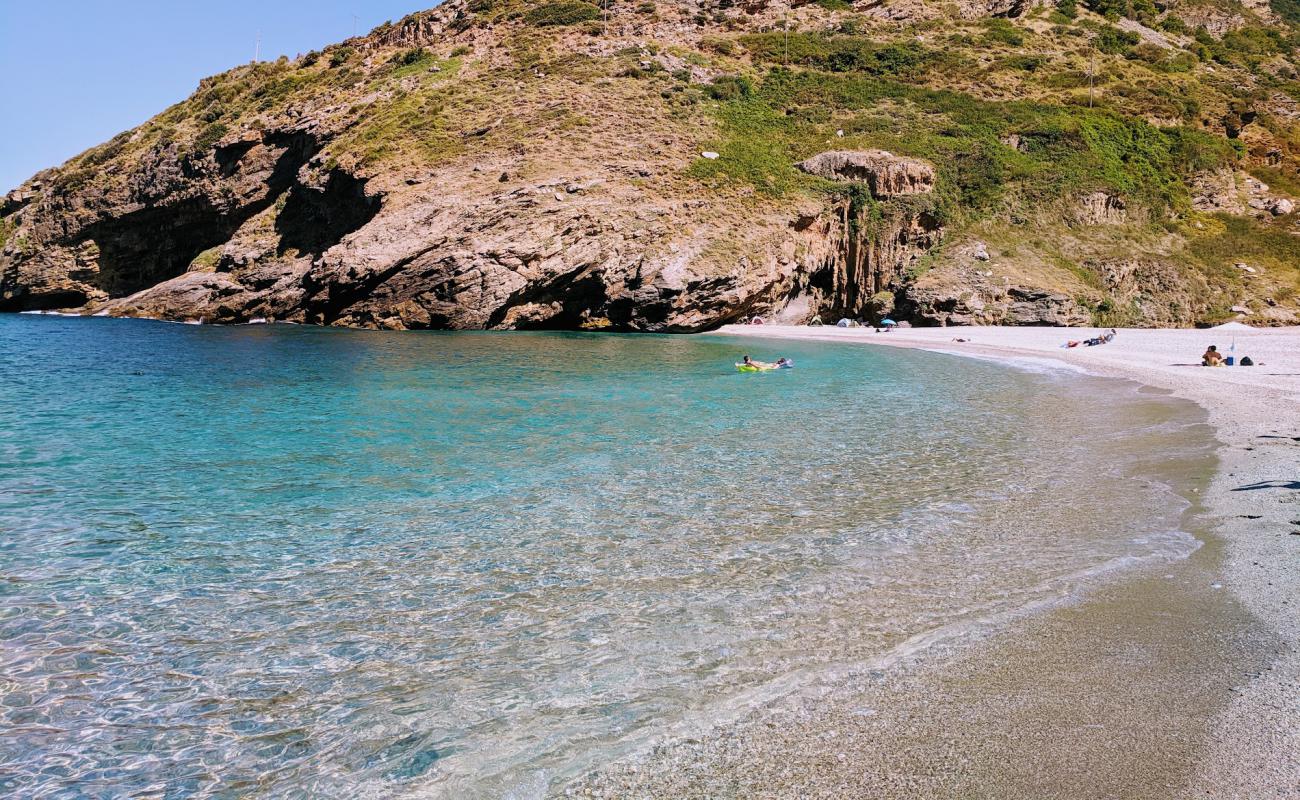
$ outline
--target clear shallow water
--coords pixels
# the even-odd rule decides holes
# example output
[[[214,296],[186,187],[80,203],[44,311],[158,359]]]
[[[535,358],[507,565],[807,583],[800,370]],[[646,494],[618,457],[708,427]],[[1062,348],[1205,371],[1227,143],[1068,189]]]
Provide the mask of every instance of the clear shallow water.
[[[391,334],[284,327],[206,328],[112,320],[0,317],[0,794],[29,797],[531,797],[680,723],[710,719],[891,653],[934,630],[960,630],[1068,593],[1096,573],[1188,553],[1196,543],[1177,528],[1182,505],[1160,479],[1205,465],[1209,439],[1186,408],[1079,376],[1027,373],[958,358],[811,343],[549,334]],[[796,370],[739,376],[729,366],[742,354],[795,357]]]

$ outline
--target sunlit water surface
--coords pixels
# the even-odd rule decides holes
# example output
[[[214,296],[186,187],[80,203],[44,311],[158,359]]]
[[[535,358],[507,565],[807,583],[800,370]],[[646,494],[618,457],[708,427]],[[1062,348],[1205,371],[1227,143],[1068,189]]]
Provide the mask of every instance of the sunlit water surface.
[[[1137,564],[1187,555],[1196,543],[1177,528],[1183,504],[1157,477],[1205,463],[1208,440],[1194,413],[1126,388],[1074,375],[1026,372],[942,355],[806,343],[557,334],[397,334],[277,327],[209,328],[126,321],[0,316],[0,795],[18,797],[531,797],[681,726],[723,718],[753,704],[914,646],[931,632],[971,630]],[[792,356],[798,367],[774,374],[738,375],[731,366],[747,349],[759,357]]]

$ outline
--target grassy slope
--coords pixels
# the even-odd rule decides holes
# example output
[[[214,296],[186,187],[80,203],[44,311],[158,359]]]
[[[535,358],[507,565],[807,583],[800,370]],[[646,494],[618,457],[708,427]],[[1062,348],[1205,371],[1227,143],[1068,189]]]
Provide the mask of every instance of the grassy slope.
[[[1126,321],[1099,293],[1101,282],[1087,262],[1152,256],[1191,266],[1221,292],[1206,298],[1210,320],[1226,318],[1241,292],[1287,302],[1300,286],[1292,218],[1269,222],[1192,212],[1187,181],[1199,171],[1246,166],[1283,193],[1297,186],[1292,122],[1269,115],[1263,98],[1297,91],[1289,59],[1296,39],[1271,27],[1231,32],[1222,42],[1205,35],[1167,38],[1172,47],[1104,41],[1109,53],[1098,51],[1095,42],[1119,29],[1096,17],[1070,21],[1053,12],[1052,19],[918,25],[888,38],[857,33],[852,16],[840,21],[840,32],[748,34],[722,48],[750,56],[755,69],[726,90],[719,112],[723,135],[715,145],[725,158],[694,167],[702,179],[743,181],[762,191],[778,194],[812,188],[788,164],[821,149],[875,147],[930,159],[941,166],[937,208],[958,235],[969,232],[1001,246],[1006,268],[1045,286],[1078,293],[1111,321]],[[1080,237],[1061,221],[1076,198],[1097,190],[1123,195],[1137,224],[1109,228],[1103,236]],[[1223,135],[1221,118],[1255,112],[1254,127],[1235,140]],[[1267,278],[1248,288],[1230,265],[1239,260],[1263,267]],[[1278,167],[1258,167],[1257,158],[1270,151],[1284,160]]]

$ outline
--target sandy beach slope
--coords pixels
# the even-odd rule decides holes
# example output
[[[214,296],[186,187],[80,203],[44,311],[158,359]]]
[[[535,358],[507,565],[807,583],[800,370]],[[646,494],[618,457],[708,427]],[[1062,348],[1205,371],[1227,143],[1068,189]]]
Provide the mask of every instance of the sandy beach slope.
[[[1018,620],[986,639],[929,646],[912,669],[905,662],[758,708],[744,720],[672,738],[648,753],[618,760],[564,787],[565,796],[611,798],[1088,798],[1300,798],[1300,473],[1300,329],[1121,330],[1113,342],[1097,347],[1061,348],[1062,343],[1100,334],[1078,329],[1024,328],[902,329],[888,333],[857,329],[732,325],[719,333],[738,337],[737,350],[768,361],[782,355],[782,342],[793,339],[917,348],[1001,361],[1062,365],[1096,375],[1134,381],[1143,392],[1173,395],[1202,405],[1218,441],[1217,467],[1207,462],[1183,488],[1192,504],[1187,520],[1204,544],[1191,558],[1092,590],[1083,601]],[[1257,363],[1251,367],[1200,368],[1200,356],[1209,344]]]
[[[779,355],[779,342],[757,340],[792,339],[907,347],[1002,360],[1048,361],[1071,365],[1092,374],[1130,379],[1197,403],[1206,409],[1221,445],[1218,473],[1205,491],[1203,501],[1225,546],[1221,580],[1248,612],[1273,634],[1258,670],[1217,689],[1233,695],[1217,715],[1192,775],[1165,796],[1236,798],[1300,797],[1300,562],[1300,328],[1254,330],[1232,325],[1207,330],[1121,330],[1112,343],[1094,347],[1062,348],[1063,343],[1099,335],[1101,331],[1055,328],[972,328],[902,329],[880,334],[869,328],[854,329],[766,326],[728,326],[721,334],[757,339],[750,347],[761,358]],[[1200,355],[1210,343],[1238,359],[1248,355],[1256,366],[1212,368],[1199,367]]]

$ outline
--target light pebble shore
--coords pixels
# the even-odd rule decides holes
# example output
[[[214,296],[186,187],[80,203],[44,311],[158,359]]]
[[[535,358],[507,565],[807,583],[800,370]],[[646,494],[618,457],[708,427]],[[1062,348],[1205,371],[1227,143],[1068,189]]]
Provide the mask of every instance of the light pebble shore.
[[[808,700],[796,698],[759,709],[741,724],[723,724],[711,733],[666,742],[650,754],[620,760],[567,786],[563,794],[582,797],[695,798],[989,797],[1008,798],[1300,798],[1300,534],[1300,468],[1300,329],[1121,330],[1113,343],[1095,347],[1061,348],[1063,342],[1099,335],[1100,331],[1054,328],[843,329],[772,326],[729,326],[718,333],[749,339],[736,349],[769,361],[781,355],[782,340],[806,340],[916,348],[1003,361],[1061,365],[1099,376],[1130,380],[1203,406],[1219,440],[1217,474],[1199,490],[1198,529],[1214,537],[1194,558],[1093,592],[1087,601],[1014,623],[982,644],[931,647],[919,669],[881,670]],[[1210,343],[1227,352],[1235,340],[1235,356],[1250,355],[1256,367],[1200,368],[1200,355]]]
[[[1223,581],[1249,611],[1276,634],[1282,650],[1250,683],[1232,687],[1235,697],[1215,721],[1207,750],[1192,781],[1180,791],[1186,797],[1245,798],[1300,797],[1300,507],[1300,328],[1251,329],[1235,326],[1190,330],[1121,330],[1111,343],[1093,347],[1062,348],[1063,343],[1103,334],[1085,329],[1007,327],[902,328],[880,334],[869,328],[850,329],[773,326],[728,326],[719,333],[753,338],[815,340],[914,348],[1002,360],[1048,360],[1098,375],[1130,379],[1192,401],[1205,408],[1221,444],[1219,469],[1203,500],[1226,544]],[[1200,356],[1210,344],[1237,358],[1251,356],[1254,367],[1199,367]],[[774,345],[757,357],[780,354]]]

